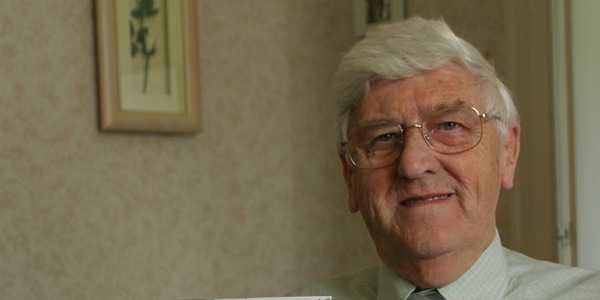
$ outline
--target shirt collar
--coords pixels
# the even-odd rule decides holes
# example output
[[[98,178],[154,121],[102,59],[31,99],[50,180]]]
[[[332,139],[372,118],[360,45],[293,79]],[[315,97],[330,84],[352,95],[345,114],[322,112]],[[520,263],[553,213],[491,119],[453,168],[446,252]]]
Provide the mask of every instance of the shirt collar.
[[[379,282],[378,287],[377,300],[398,299],[406,299],[412,292],[416,287],[410,283],[397,275],[397,274],[386,265],[382,263],[379,269]]]
[[[455,281],[448,285],[437,290],[447,299],[496,299],[502,297],[508,285],[508,264],[497,231],[494,239],[471,268]]]
[[[472,267],[460,277],[449,285],[437,289],[446,299],[494,299],[502,296],[508,285],[508,267],[506,258],[502,248],[498,232],[491,244],[487,247]],[[415,288],[415,286],[400,277],[386,265],[382,263],[379,269],[378,299],[406,299]]]

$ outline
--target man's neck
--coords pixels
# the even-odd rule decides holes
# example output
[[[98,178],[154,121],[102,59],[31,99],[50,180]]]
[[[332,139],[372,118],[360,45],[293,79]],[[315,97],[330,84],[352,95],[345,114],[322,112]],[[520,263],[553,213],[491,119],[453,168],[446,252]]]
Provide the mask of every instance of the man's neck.
[[[464,249],[459,249],[440,255],[433,257],[408,257],[400,255],[394,256],[390,259],[382,258],[388,267],[401,277],[410,282],[414,285],[421,288],[439,288],[447,285],[453,282],[463,275],[468,269],[472,267],[486,248],[493,241],[493,235],[491,240],[483,241],[475,247],[471,247]]]

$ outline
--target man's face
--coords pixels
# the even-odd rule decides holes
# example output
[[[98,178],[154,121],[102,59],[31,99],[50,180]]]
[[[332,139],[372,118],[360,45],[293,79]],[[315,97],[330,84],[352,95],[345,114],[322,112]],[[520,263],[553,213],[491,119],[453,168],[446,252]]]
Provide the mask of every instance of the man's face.
[[[405,129],[403,150],[396,164],[381,168],[369,170],[358,169],[349,163],[344,156],[340,157],[344,166],[344,173],[349,192],[349,207],[352,212],[360,211],[382,259],[388,263],[395,259],[430,259],[461,251],[482,251],[491,241],[495,234],[495,211],[500,188],[511,188],[519,147],[519,124],[510,127],[507,141],[500,140],[494,126],[495,120],[483,120],[483,139],[475,148],[458,154],[441,154],[431,149],[424,140],[418,128]],[[434,71],[421,73],[407,79],[375,83],[366,98],[350,112],[348,129],[383,120],[393,120],[404,127],[421,123],[423,118],[441,108],[461,105],[472,106],[480,112],[485,113],[480,100],[480,89],[476,79],[460,66],[455,64],[448,64]]]

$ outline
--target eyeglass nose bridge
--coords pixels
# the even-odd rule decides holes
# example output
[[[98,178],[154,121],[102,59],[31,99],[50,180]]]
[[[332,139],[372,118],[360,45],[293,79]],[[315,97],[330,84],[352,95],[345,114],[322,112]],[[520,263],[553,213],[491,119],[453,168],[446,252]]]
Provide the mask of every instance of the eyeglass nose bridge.
[[[410,128],[420,128],[418,129],[422,130],[422,124],[415,124],[411,125],[405,126],[404,125],[403,130],[406,130]]]
[[[422,123],[416,123],[418,124],[409,125],[402,127],[401,125],[402,133],[403,131],[402,137],[403,141],[405,137],[404,131],[405,131],[410,128],[418,128],[422,137],[423,137],[426,143],[432,150],[437,151],[433,146],[431,143],[430,138],[430,137],[427,133],[423,131],[423,127]]]

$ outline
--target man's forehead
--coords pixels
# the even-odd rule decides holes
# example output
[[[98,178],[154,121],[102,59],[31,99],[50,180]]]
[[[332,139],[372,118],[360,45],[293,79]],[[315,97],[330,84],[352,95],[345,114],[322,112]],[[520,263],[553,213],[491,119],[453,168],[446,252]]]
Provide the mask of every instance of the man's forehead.
[[[435,95],[470,93],[479,90],[479,82],[476,77],[460,65],[452,63],[431,71],[424,71],[416,74],[410,77],[390,80],[375,80],[370,82],[370,88],[368,93],[365,98],[378,98],[393,97],[399,94],[406,94],[417,93],[422,96]]]
[[[446,88],[424,87],[425,91],[417,90],[418,91],[400,89],[388,91],[370,93],[361,103],[351,110],[350,115],[355,122],[369,122],[374,119],[386,120],[395,119],[402,122],[404,118],[413,117],[426,117],[427,115],[437,111],[454,107],[468,105],[481,110],[480,94],[478,89],[471,86],[467,86],[460,88],[456,85],[452,85]]]

